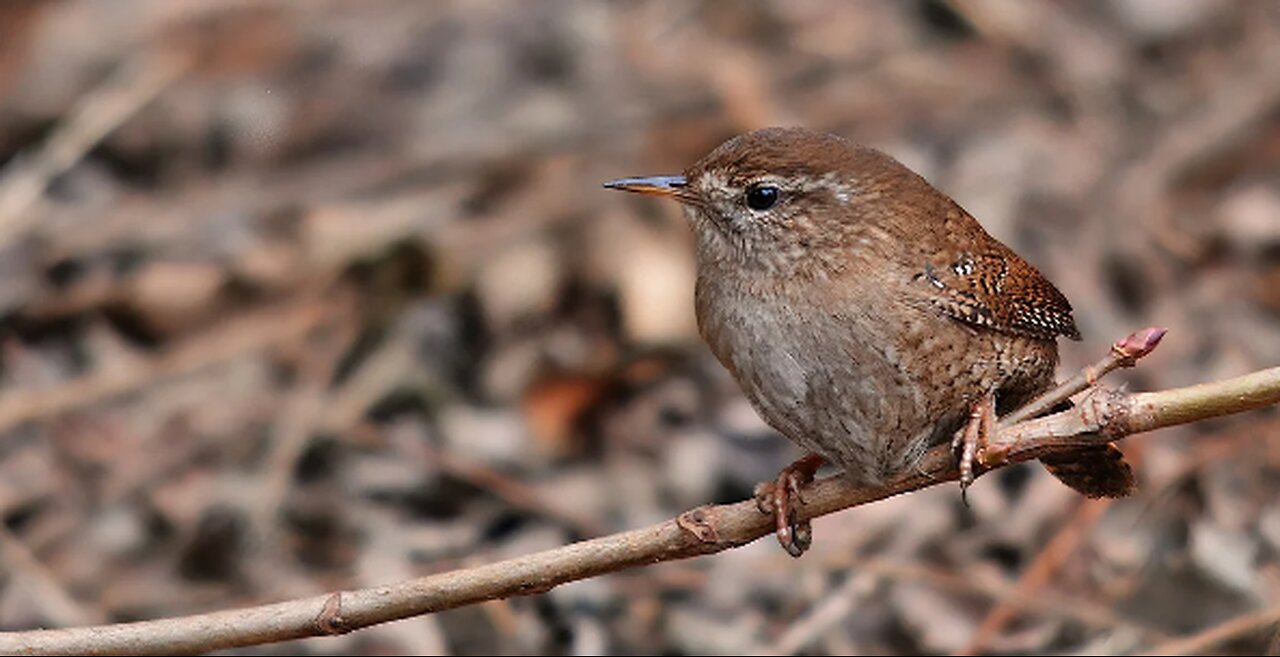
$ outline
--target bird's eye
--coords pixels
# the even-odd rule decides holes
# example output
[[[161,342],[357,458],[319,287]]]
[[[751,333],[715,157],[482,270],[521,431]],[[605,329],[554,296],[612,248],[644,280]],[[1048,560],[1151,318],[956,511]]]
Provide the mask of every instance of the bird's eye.
[[[764,211],[773,207],[778,201],[780,197],[780,191],[777,186],[769,184],[757,184],[748,188],[745,194],[745,201],[747,206],[751,209],[757,211]]]

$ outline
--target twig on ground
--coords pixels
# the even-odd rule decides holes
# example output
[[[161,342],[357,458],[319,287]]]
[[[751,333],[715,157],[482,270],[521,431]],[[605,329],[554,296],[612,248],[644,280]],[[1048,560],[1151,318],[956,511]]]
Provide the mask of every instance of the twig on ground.
[[[1017,584],[943,571],[937,568],[883,559],[859,559],[854,562],[855,566],[886,578],[918,582],[940,589],[968,595],[978,594],[1005,604],[1012,605],[1027,613],[1042,617],[1070,619],[1088,626],[1114,631],[1123,630],[1136,633],[1154,640],[1163,640],[1169,638],[1160,631],[1123,616],[1090,600],[1061,594],[1052,590],[1025,591]]]
[[[70,170],[103,139],[126,121],[172,83],[188,66],[187,58],[172,51],[165,50],[148,53],[128,62],[98,88],[87,94],[65,118],[48,140],[36,151],[14,159],[0,177],[0,247],[10,244],[36,221],[39,213],[31,211],[54,179]]]
[[[330,335],[323,336],[313,347],[304,351],[299,366],[299,384],[288,400],[275,429],[265,469],[261,473],[257,483],[259,504],[255,506],[252,521],[259,536],[270,537],[276,516],[283,505],[290,481],[329,397],[329,388],[344,354],[354,340],[358,332],[352,321],[345,321],[336,325]]]
[[[1272,607],[1230,619],[1193,635],[1177,639],[1157,645],[1151,650],[1139,655],[1182,655],[1207,654],[1216,650],[1226,643],[1259,633],[1280,624],[1280,607]]]
[[[345,309],[345,305],[326,299],[309,299],[298,304],[250,312],[191,337],[156,356],[133,365],[81,377],[47,390],[15,390],[0,396],[0,433],[26,422],[45,418],[96,403],[137,389],[163,378],[189,372],[230,359],[242,354],[292,340],[311,331]]]
[[[46,616],[61,622],[77,623],[100,622],[105,618],[100,609],[88,608],[78,603],[59,581],[5,525],[0,522],[0,561],[8,575],[27,590],[31,599]]]
[[[1109,505],[1109,500],[1081,500],[1079,508],[1020,575],[1018,581],[1012,588],[1016,595],[1011,595],[992,608],[974,631],[967,645],[956,651],[954,655],[978,655],[1021,610],[1019,603],[1027,599],[1034,599],[1036,592],[1047,585],[1070,554],[1074,553]]]
[[[849,574],[845,582],[840,586],[824,595],[821,601],[795,622],[770,645],[753,655],[792,655],[797,654],[835,626],[839,624],[853,612],[862,598],[874,588],[876,576],[869,572],[854,572]]]

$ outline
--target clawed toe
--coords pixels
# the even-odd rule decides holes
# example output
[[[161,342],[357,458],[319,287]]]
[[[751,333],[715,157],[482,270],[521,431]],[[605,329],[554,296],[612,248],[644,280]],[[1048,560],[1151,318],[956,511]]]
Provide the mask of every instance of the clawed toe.
[[[800,557],[812,544],[812,527],[808,520],[798,520],[794,503],[804,504],[801,492],[802,487],[813,480],[816,471],[824,461],[821,457],[810,455],[797,461],[781,471],[775,481],[762,483],[757,486],[755,492],[756,503],[761,512],[774,516],[778,541],[787,553],[794,557]]]
[[[953,450],[958,452],[961,491],[963,500],[967,503],[967,489],[974,481],[977,475],[975,464],[985,465],[983,456],[987,443],[995,428],[995,404],[993,395],[987,395],[974,405],[967,423],[962,432],[958,433],[952,444]]]

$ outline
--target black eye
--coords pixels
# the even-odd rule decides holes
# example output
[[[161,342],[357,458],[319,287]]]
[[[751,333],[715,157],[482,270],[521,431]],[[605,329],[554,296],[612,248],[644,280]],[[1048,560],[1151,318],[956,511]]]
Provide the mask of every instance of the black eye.
[[[777,203],[780,197],[780,191],[777,186],[769,184],[756,184],[747,189],[745,196],[746,203],[749,208],[756,211],[762,211],[770,209]]]

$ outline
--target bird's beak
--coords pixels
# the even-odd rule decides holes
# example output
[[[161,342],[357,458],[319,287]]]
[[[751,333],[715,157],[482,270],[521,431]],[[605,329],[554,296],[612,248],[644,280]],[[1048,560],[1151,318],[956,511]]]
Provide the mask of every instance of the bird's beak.
[[[687,202],[694,200],[693,195],[684,176],[653,176],[619,179],[604,183],[605,188],[656,196],[668,197]]]

